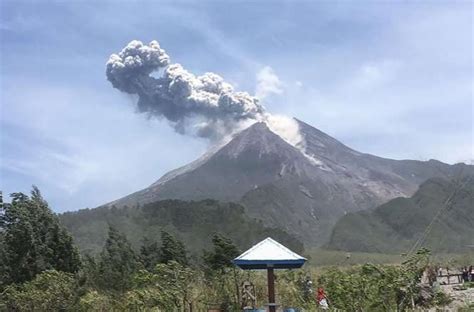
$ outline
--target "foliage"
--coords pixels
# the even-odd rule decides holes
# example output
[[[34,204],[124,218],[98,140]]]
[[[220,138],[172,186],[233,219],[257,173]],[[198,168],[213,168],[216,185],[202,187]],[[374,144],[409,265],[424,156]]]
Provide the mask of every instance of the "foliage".
[[[46,271],[37,275],[34,280],[25,283],[21,285],[11,285],[7,287],[1,295],[0,302],[4,303],[4,309],[10,311],[74,311],[78,300],[77,293],[77,283],[73,275],[69,273],[52,270]]]
[[[137,273],[133,281],[134,285],[133,290],[126,293],[125,307],[129,310],[136,310],[153,308],[157,308],[166,311],[173,311],[177,309],[182,309],[193,301],[192,287],[197,281],[197,273],[193,270],[173,260],[156,265],[155,269],[151,272],[143,270]]]
[[[459,307],[458,312],[472,312],[474,309],[474,303],[469,303],[465,304],[465,306]]]
[[[0,276],[3,287],[0,291],[0,311],[203,311],[216,304],[224,311],[241,311],[241,285],[246,280],[254,284],[257,297],[256,307],[261,307],[267,302],[266,273],[238,270],[231,262],[240,252],[233,239],[216,233],[212,236],[212,249],[203,252],[201,267],[189,264],[184,243],[167,231],[162,231],[161,243],[144,239],[138,256],[126,236],[113,227],[109,227],[107,237],[99,256],[84,255],[81,268],[73,265],[78,256],[70,237],[61,227],[35,188],[31,197],[15,192],[12,204],[2,205],[0,212]],[[420,282],[422,275],[430,265],[428,250],[423,249],[403,262],[400,266],[367,264],[347,269],[333,268],[323,271],[318,284],[326,289],[332,308],[347,311],[404,311],[416,308],[447,304],[449,300],[446,294],[429,292]],[[310,274],[302,270],[283,270],[276,272],[277,301],[285,307],[297,307],[306,311],[315,311],[316,305]],[[19,268],[15,267],[14,259],[18,260]]]
[[[150,271],[160,262],[160,248],[157,242],[145,237],[143,241],[142,245],[140,249],[140,260],[145,268],[146,269]]]
[[[53,269],[66,272],[77,272],[80,266],[79,254],[69,234],[60,224],[56,215],[52,213],[47,203],[42,197],[38,188],[34,187],[30,196],[20,193],[11,193],[11,203],[4,203],[0,200],[0,246],[0,258],[3,262],[0,266],[0,288],[12,283],[19,283],[32,280],[38,274],[44,271]]]
[[[348,311],[353,311],[376,310],[386,311],[397,307],[397,303],[398,293],[400,286],[397,279],[399,273],[394,267],[383,268],[369,264],[358,268],[346,271],[341,271],[338,269],[332,269],[327,273],[321,277],[320,282],[328,292],[330,300],[334,307]]]
[[[424,235],[423,230],[430,229],[423,241],[421,246],[427,247],[436,252],[467,252],[474,236],[472,208],[472,195],[474,191],[474,180],[472,175],[464,177],[460,181],[456,179],[432,178],[421,184],[417,192],[410,198],[396,198],[370,211],[361,211],[347,214],[338,220],[333,229],[328,248],[337,250],[388,253],[399,253],[406,252]],[[429,227],[434,218],[438,219]]]
[[[232,261],[235,258],[240,254],[238,247],[234,244],[232,240],[218,233],[214,233],[212,240],[213,244],[213,248],[212,252],[204,252],[203,258],[205,265],[209,270],[218,271],[222,272],[225,269],[233,266]]]
[[[239,287],[246,278],[245,274],[242,270],[238,270],[234,268],[230,268],[223,271],[216,271],[213,275],[206,274],[204,282],[201,291],[201,300],[208,306],[218,306],[225,311],[238,311],[240,307],[240,298]]]
[[[94,209],[87,209],[61,214],[60,219],[63,225],[72,233],[76,243],[83,253],[99,254],[107,238],[107,229],[110,224],[124,234],[130,242],[134,249],[139,250],[145,237],[157,239],[161,236],[161,231],[164,230],[180,240],[185,244],[188,254],[197,258],[203,249],[209,249],[212,245],[212,237],[215,232],[221,233],[232,240],[241,249],[246,248],[267,237],[271,237],[298,253],[303,252],[303,244],[295,237],[280,229],[269,228],[257,220],[250,217],[243,206],[233,203],[220,202],[215,200],[187,201],[176,200],[163,200],[137,207],[102,207]]]
[[[82,263],[81,270],[75,275],[82,290],[83,289],[93,289],[100,288],[100,279],[99,273],[98,264],[95,258],[87,254],[82,257]]]
[[[428,298],[422,298],[421,293],[420,282],[424,271],[428,268],[429,262],[429,251],[423,248],[400,265],[402,266],[390,266],[367,264],[346,270],[342,270],[338,268],[333,268],[329,270],[320,277],[319,282],[328,292],[329,299],[333,307],[339,309],[346,311],[365,311],[369,310],[384,311],[390,311],[394,310],[401,311],[412,309],[416,306],[427,306],[439,303],[445,299],[435,295]]]
[[[162,244],[159,257],[161,263],[167,263],[171,261],[175,261],[183,265],[187,265],[188,261],[185,247],[183,243],[179,240],[169,233],[163,230],[161,233],[161,238]]]
[[[432,299],[431,297],[431,302],[430,302],[432,306],[438,306],[442,307],[447,305],[451,303],[453,300],[449,295],[439,290],[434,293]]]
[[[111,311],[115,307],[120,306],[118,302],[114,301],[111,297],[105,294],[102,294],[95,290],[90,290],[80,298],[78,310],[86,312],[100,312]]]
[[[152,287],[143,289],[140,288],[131,290],[124,294],[121,307],[127,311],[174,311],[174,307],[173,303],[172,298],[168,298],[166,295],[161,292],[159,288],[155,287]]]
[[[316,310],[316,304],[314,296],[314,287],[312,287],[312,282],[309,273],[302,270],[285,270],[277,275],[276,284],[277,294],[278,292],[280,301],[284,303],[286,307],[299,307],[305,310],[312,311]]]
[[[102,251],[98,260],[97,271],[98,269],[98,286],[103,289],[108,289],[113,291],[122,292],[129,289],[131,285],[131,278],[140,268],[140,264],[136,255],[125,236],[112,227],[109,227],[109,236]]]

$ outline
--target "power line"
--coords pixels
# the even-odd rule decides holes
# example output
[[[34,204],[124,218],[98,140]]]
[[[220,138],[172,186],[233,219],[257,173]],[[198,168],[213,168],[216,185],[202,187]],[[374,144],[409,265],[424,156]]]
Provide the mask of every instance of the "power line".
[[[414,251],[418,249],[423,245],[432,229],[434,224],[442,213],[449,208],[451,208],[453,203],[452,201],[461,189],[471,180],[471,176],[468,176],[463,183],[456,183],[455,187],[452,193],[448,197],[443,204],[438,210],[430,222],[425,229],[423,233],[413,245],[407,254],[407,255],[411,255]],[[453,180],[456,182],[458,180]]]

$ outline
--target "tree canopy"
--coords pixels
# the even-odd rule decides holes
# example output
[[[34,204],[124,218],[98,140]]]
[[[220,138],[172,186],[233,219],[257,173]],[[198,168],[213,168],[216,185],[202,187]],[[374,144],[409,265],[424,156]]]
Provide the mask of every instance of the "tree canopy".
[[[185,247],[182,241],[179,240],[169,233],[165,231],[161,231],[161,237],[162,245],[160,253],[160,263],[167,263],[171,261],[175,261],[183,265],[188,265],[188,260]]]
[[[205,264],[209,269],[217,271],[222,270],[233,265],[232,260],[240,254],[238,247],[228,238],[220,234],[215,233],[212,238],[213,246],[213,250],[210,252],[205,252],[203,257]]]
[[[140,269],[141,265],[133,249],[125,236],[113,227],[109,227],[108,237],[102,252],[99,257],[98,263],[99,285],[102,289],[110,289],[116,291],[124,291],[130,288],[130,284],[131,276]]]
[[[80,267],[80,259],[78,251],[74,245],[72,237],[61,225],[56,215],[52,212],[47,203],[42,197],[38,188],[34,186],[30,196],[20,193],[11,193],[11,203],[0,202],[0,255],[1,263],[0,267],[3,284],[20,283],[32,280],[38,273],[53,269],[60,271],[73,273],[78,271]]]

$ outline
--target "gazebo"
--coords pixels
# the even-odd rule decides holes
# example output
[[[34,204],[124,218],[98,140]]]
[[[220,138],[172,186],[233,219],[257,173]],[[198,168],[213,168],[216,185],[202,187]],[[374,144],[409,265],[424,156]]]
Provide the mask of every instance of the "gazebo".
[[[276,312],[274,277],[274,269],[286,269],[299,268],[303,266],[307,259],[297,254],[281,244],[269,237],[255,245],[233,260],[233,263],[244,270],[267,270],[268,288],[269,312]]]

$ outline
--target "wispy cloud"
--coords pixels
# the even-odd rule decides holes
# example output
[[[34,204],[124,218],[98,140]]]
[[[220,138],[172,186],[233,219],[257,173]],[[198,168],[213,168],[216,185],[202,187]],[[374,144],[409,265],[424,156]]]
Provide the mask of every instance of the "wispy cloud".
[[[18,93],[10,82],[5,89],[3,100],[8,99],[8,106],[3,107],[0,122],[2,130],[0,135],[2,150],[0,161],[2,176],[0,188],[7,193],[15,191],[27,191],[32,184],[38,185],[49,197],[57,209],[75,209],[87,206],[96,206],[142,188],[152,183],[169,169],[185,164],[204,152],[206,146],[205,142],[184,137],[174,133],[166,124],[135,114],[130,100],[114,92],[102,94],[90,89],[43,86],[23,80],[22,92]],[[12,184],[4,178],[13,175],[21,176],[21,184]],[[177,149],[183,153],[176,154]]]
[[[397,72],[401,65],[400,62],[392,60],[385,60],[377,62],[368,62],[360,66],[356,71],[350,78],[350,80],[346,82],[346,88],[362,90],[367,90],[371,91],[374,88],[380,87],[383,84],[389,83],[397,78]]]
[[[269,66],[266,66],[257,72],[256,77],[257,84],[255,93],[256,97],[262,100],[269,96],[273,94],[281,94],[283,91],[283,84],[273,69]]]

